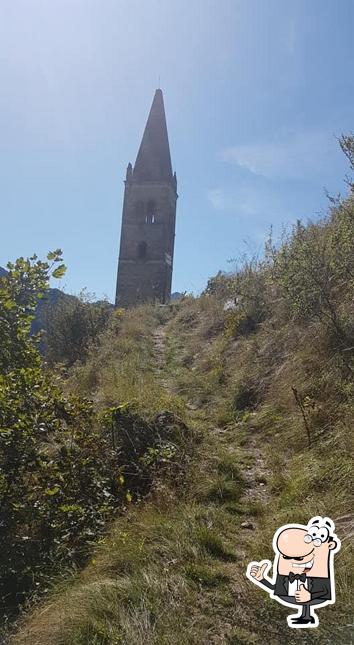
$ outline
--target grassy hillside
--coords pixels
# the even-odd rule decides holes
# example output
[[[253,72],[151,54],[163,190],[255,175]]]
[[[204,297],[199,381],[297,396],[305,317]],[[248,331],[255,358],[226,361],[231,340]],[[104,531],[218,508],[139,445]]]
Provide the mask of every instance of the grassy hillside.
[[[33,603],[48,592],[54,575],[65,575],[66,570],[84,566],[94,546],[113,518],[123,514],[131,504],[143,499],[163,480],[176,487],[182,479],[193,447],[193,434],[173,411],[182,407],[178,398],[169,395],[155,383],[150,343],[146,342],[156,324],[158,312],[147,308],[143,310],[144,332],[128,313],[122,321],[119,310],[110,316],[100,348],[100,354],[106,342],[111,358],[111,365],[121,367],[112,371],[113,384],[104,368],[110,364],[106,358],[99,369],[101,400],[77,395],[79,391],[89,393],[90,358],[85,367],[88,376],[85,382],[82,368],[75,368],[68,379],[68,367],[63,362],[51,371],[38,353],[38,339],[30,331],[40,296],[46,291],[50,274],[60,276],[66,268],[61,263],[61,251],[48,253],[48,262],[42,262],[35,256],[29,259],[19,258],[0,281],[0,526],[0,617],[0,642],[4,641],[6,628],[26,602]],[[56,320],[61,330],[63,322],[73,324],[73,312],[87,340],[91,332],[89,308],[75,305],[74,311],[69,303]],[[115,386],[115,405],[110,405],[109,391]],[[66,337],[66,342],[77,344],[78,334]],[[95,354],[93,360],[99,367],[99,358]],[[168,404],[169,412],[160,412]],[[70,351],[64,358],[73,358]]]
[[[284,643],[290,640],[286,619],[289,609],[273,602],[244,576],[250,559],[272,558],[271,540],[276,528],[287,521],[304,522],[317,513],[333,517],[343,547],[336,557],[336,605],[319,610],[320,628],[291,633],[291,642],[351,644],[353,607],[349,598],[353,584],[351,539],[353,534],[353,382],[354,322],[353,311],[354,279],[354,203],[351,196],[345,202],[334,204],[325,220],[305,227],[299,223],[277,251],[269,242],[264,260],[244,264],[234,276],[215,276],[199,298],[187,297],[170,308],[143,307],[129,312],[118,311],[85,362],[72,368],[64,388],[93,398],[98,408],[133,401],[136,409],[147,419],[160,410],[175,412],[190,429],[187,465],[174,471],[179,474],[157,480],[149,497],[132,505],[100,539],[86,568],[54,582],[45,600],[22,618],[10,643],[16,645],[29,642],[34,645],[134,644]],[[179,462],[180,455],[167,453],[159,458]],[[232,300],[232,309],[225,309],[225,302]]]

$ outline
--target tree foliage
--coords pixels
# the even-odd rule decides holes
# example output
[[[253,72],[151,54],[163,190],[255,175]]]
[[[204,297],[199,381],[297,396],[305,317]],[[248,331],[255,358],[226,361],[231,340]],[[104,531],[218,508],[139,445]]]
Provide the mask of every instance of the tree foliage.
[[[306,321],[319,321],[326,325],[330,333],[336,338],[339,345],[344,346],[349,342],[353,332],[347,309],[343,309],[343,302],[350,302],[354,294],[354,199],[350,197],[332,208],[328,216],[319,222],[305,226],[300,222],[295,226],[290,236],[274,254],[273,277],[280,291],[286,298],[290,311],[296,319]]]
[[[61,250],[59,249],[48,254],[48,262],[39,261],[35,255],[28,259],[20,258],[14,263],[7,263],[8,273],[0,279],[0,335],[1,339],[0,352],[0,374],[7,373],[14,369],[28,367],[40,363],[34,343],[28,339],[31,323],[34,318],[38,301],[43,295],[47,287],[49,276],[60,277],[66,269],[61,260]]]
[[[354,172],[354,137],[353,133],[348,135],[342,135],[339,140],[340,147],[347,158],[349,162],[350,166],[352,172]],[[352,190],[354,189],[354,184],[352,180],[348,179],[348,182]]]
[[[56,304],[46,305],[43,314],[43,320],[45,328],[45,356],[50,364],[63,363],[68,367],[72,366],[76,361],[83,361],[86,357],[90,346],[94,343],[107,324],[112,308],[108,302],[104,301],[97,303],[90,302],[84,292],[77,297],[63,295]]]
[[[29,590],[42,589],[50,574],[63,565],[81,562],[96,537],[118,508],[122,509],[138,494],[145,494],[151,485],[156,471],[172,463],[177,451],[178,436],[162,438],[161,432],[127,409],[96,413],[90,400],[62,394],[58,376],[43,368],[35,337],[30,336],[30,329],[38,301],[47,290],[49,277],[61,277],[64,268],[59,250],[48,255],[48,262],[41,262],[34,256],[27,260],[21,258],[8,266],[8,274],[0,279],[0,328],[2,335],[0,354],[0,594],[5,613],[14,612]]]

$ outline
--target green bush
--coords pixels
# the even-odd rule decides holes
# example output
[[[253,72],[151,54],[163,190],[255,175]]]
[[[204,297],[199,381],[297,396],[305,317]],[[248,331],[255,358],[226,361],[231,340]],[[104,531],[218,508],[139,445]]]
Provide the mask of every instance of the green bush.
[[[49,276],[61,277],[65,269],[59,250],[48,254],[48,262],[41,262],[34,256],[28,260],[21,258],[14,264],[8,264],[8,274],[0,280],[0,323],[2,334],[0,357],[0,494],[1,516],[0,559],[0,593],[5,605],[5,610],[14,609],[27,590],[40,585],[46,567],[56,561],[73,561],[83,555],[84,547],[102,527],[107,513],[118,501],[112,494],[112,484],[117,458],[104,436],[96,427],[92,405],[88,402],[71,397],[64,397],[50,375],[43,372],[40,356],[36,347],[37,339],[29,336],[38,300],[47,289]]]
[[[62,363],[69,367],[77,361],[84,361],[90,347],[97,339],[99,335],[106,327],[113,307],[106,301],[95,303],[91,302],[83,292],[77,297],[64,296],[55,304],[45,306],[43,314],[43,320],[46,332],[45,337],[45,357],[49,364]]]
[[[20,259],[14,265],[8,264],[9,273],[0,280],[0,324],[2,335],[0,354],[0,593],[5,614],[14,613],[31,589],[41,590],[54,571],[71,564],[81,563],[88,553],[97,536],[116,512],[129,504],[134,497],[147,493],[159,472],[169,470],[175,480],[186,456],[187,428],[170,413],[160,414],[148,424],[132,410],[119,408],[96,413],[91,401],[71,395],[65,396],[59,386],[59,377],[43,369],[35,338],[29,335],[38,300],[48,286],[49,275],[61,276],[65,265],[53,268],[34,257],[29,260]],[[47,255],[54,267],[61,261],[60,251]]]
[[[306,322],[317,321],[323,323],[333,335],[341,347],[347,346],[353,333],[353,327],[347,317],[347,312],[342,310],[343,300],[350,301],[354,294],[354,203],[351,197],[333,208],[330,214],[319,223],[306,226],[298,222],[289,237],[274,255],[273,277],[287,301],[290,312],[297,320]]]

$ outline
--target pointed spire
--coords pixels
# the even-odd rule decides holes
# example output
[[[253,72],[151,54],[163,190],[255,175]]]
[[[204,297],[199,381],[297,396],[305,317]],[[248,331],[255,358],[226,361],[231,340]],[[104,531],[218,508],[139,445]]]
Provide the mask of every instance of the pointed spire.
[[[126,181],[131,181],[132,177],[132,165],[129,161],[128,167],[127,165],[126,177]]]
[[[157,88],[154,97],[133,171],[133,179],[140,181],[172,181],[172,169],[168,137],[162,90]]]

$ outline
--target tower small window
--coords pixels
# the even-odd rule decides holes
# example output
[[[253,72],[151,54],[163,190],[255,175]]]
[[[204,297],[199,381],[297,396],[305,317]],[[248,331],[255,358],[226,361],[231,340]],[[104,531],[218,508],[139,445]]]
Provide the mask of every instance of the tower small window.
[[[157,219],[156,204],[153,200],[150,200],[147,205],[147,208],[145,220],[146,223],[150,223],[152,224],[157,223]]]
[[[147,243],[144,241],[142,241],[138,243],[137,250],[137,254],[139,259],[143,259],[146,258],[147,250]]]

